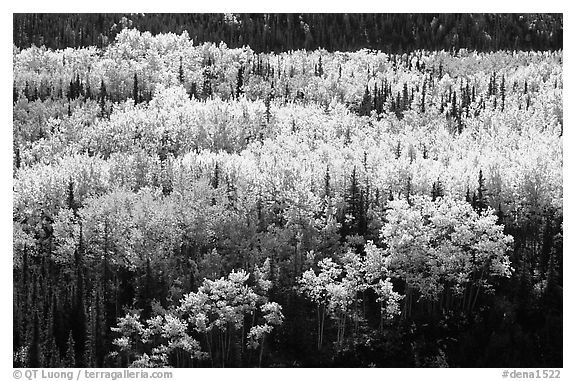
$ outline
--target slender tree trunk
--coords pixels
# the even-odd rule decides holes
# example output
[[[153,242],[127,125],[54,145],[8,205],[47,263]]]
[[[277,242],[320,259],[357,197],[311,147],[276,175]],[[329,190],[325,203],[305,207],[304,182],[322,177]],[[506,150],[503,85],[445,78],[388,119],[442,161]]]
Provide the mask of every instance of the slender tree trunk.
[[[383,332],[384,318],[383,301],[382,299],[380,302],[380,321],[379,330],[381,334]]]
[[[320,348],[318,349],[321,349],[323,342],[324,323],[325,321],[325,310],[323,306],[321,314],[321,326],[320,343]]]
[[[228,335],[227,352],[227,353],[226,357],[228,363],[230,359],[230,357],[231,339],[233,335],[231,334],[233,333],[229,332]]]
[[[260,369],[262,365],[262,360],[264,348],[265,339],[265,335],[264,333],[262,340],[259,356],[259,365]]]
[[[208,348],[210,354],[210,358],[212,366],[213,368],[214,366],[214,361],[213,354],[211,346],[211,342],[208,336],[208,332],[206,329],[205,334],[206,340]]]
[[[318,327],[317,331],[317,349],[320,350],[321,348],[321,338],[320,340],[321,334],[321,324],[320,307],[321,306],[317,305],[317,323]]]
[[[476,304],[477,300],[480,290],[481,286],[481,282],[483,278],[485,269],[485,267],[483,267],[481,275],[478,281],[478,283],[476,291],[474,298],[470,307],[470,312],[472,312]]]

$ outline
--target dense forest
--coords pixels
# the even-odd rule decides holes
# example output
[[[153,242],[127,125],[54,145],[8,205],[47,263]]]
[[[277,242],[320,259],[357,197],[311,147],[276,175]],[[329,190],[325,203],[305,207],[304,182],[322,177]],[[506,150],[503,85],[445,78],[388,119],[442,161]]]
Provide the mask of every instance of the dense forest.
[[[94,46],[102,48],[113,42],[117,34],[124,28],[133,28],[154,34],[171,32],[178,34],[186,31],[196,43],[224,41],[229,47],[238,48],[249,46],[256,52],[281,52],[293,50],[322,48],[331,51],[350,51],[364,48],[380,50],[389,53],[399,53],[421,49],[436,50],[457,50],[464,48],[480,51],[509,50],[557,50],[562,48],[563,19],[561,14],[14,14],[14,44],[20,48],[44,45],[53,49]]]
[[[563,90],[562,51],[411,50],[401,54],[363,49],[340,53],[314,48],[320,44],[349,51],[360,43],[343,34],[343,46],[314,34],[343,15],[305,16],[314,37],[308,46],[296,29],[243,40],[248,22],[270,15],[235,15],[241,33],[229,35],[231,43],[199,41],[226,33],[228,26],[216,23],[177,34],[138,31],[145,25],[153,32],[217,15],[131,16],[132,28],[108,27],[123,15],[15,15],[13,59],[13,341],[15,367],[300,367],[562,367],[563,203]],[[529,16],[550,28],[500,40],[498,48],[527,42],[561,49],[561,17]],[[527,20],[513,15],[439,15],[436,19],[457,24],[461,18]],[[419,47],[414,35],[391,39],[391,49]],[[374,30],[395,22],[393,16],[354,15],[350,20],[380,20]],[[445,39],[429,33],[433,48],[442,48]],[[260,50],[287,49],[282,52],[259,52],[246,45],[253,41]],[[419,25],[426,16],[401,15]],[[275,26],[293,16],[277,16]],[[460,34],[475,41],[473,31]],[[31,42],[49,45],[26,47]]]

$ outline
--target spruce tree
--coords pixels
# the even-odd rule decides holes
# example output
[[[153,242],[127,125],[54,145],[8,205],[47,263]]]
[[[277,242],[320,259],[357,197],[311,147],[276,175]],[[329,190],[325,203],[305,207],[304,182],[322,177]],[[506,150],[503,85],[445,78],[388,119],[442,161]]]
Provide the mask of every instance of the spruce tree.
[[[18,146],[17,145],[14,149],[14,164],[16,169],[19,169],[21,166],[21,160],[20,147]]]
[[[479,172],[477,192],[476,193],[477,195],[476,208],[479,214],[484,211],[488,208],[487,190],[485,184],[485,179],[484,179],[482,170],[479,171]]]
[[[134,73],[133,90],[133,97],[134,103],[135,105],[139,103],[139,95],[138,80],[137,73]]]
[[[190,86],[190,88],[189,95],[190,99],[196,99],[198,98],[197,85],[195,82],[192,82]]]
[[[181,56],[180,58],[179,70],[178,75],[179,83],[182,84],[184,84],[184,75],[183,64],[183,60]]]
[[[101,81],[101,85],[98,98],[99,98],[100,110],[101,116],[103,117],[107,115],[106,109],[105,109],[107,94],[106,88],[103,78]]]
[[[243,82],[244,70],[243,66],[240,66],[240,68],[238,70],[236,88],[236,97],[238,100],[240,96],[243,92]],[[288,86],[288,83],[285,85]]]
[[[349,235],[352,235],[358,232],[358,226],[361,202],[360,197],[360,191],[356,168],[354,165],[350,178],[350,185],[347,190],[346,195],[346,216],[342,225],[343,238]],[[347,219],[351,216],[351,220]]]
[[[17,89],[15,81],[13,84],[13,104],[16,104],[18,100],[19,96],[18,90]]]
[[[505,101],[505,78],[503,74],[502,76],[500,87],[501,101],[501,109],[502,113],[504,111]]]
[[[425,107],[426,89],[426,82],[425,80],[422,86],[422,95],[421,100],[420,111],[421,113],[425,113]]]
[[[357,113],[361,116],[370,116],[371,109],[372,103],[370,92],[368,88],[366,85],[364,95],[359,108],[359,113]]]
[[[76,367],[76,362],[75,343],[73,337],[72,331],[70,331],[67,342],[67,347],[65,355],[63,362],[63,367],[68,368],[72,368]]]
[[[404,83],[402,93],[402,111],[406,111],[407,110],[410,108],[410,100],[407,83]]]
[[[24,96],[28,102],[29,101],[31,100],[29,85],[28,81],[26,81],[24,89]]]
[[[271,113],[271,97],[269,94],[265,99],[265,112],[266,122],[269,123],[270,123]]]
[[[324,178],[324,193],[326,197],[330,197],[331,196],[330,185],[330,173],[329,166],[327,166]]]

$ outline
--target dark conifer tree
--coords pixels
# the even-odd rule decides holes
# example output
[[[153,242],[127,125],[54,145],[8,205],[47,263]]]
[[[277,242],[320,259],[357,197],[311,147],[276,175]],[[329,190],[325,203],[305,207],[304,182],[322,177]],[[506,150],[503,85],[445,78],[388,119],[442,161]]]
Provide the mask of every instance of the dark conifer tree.
[[[361,116],[370,116],[372,106],[372,102],[370,92],[368,88],[368,86],[366,86],[363,98],[359,108],[359,113],[357,113]]]
[[[77,98],[84,94],[83,84],[81,83],[79,73],[76,74],[75,87],[75,97]]]
[[[28,81],[26,81],[24,89],[24,96],[28,102],[29,101],[31,100],[30,90]]]
[[[497,224],[502,225],[504,225],[504,218],[505,216],[503,210],[502,212],[502,207],[501,203],[499,203],[498,208],[497,214],[496,214],[498,218],[497,220]]]
[[[503,74],[502,76],[500,87],[501,101],[501,109],[502,113],[504,111],[505,103],[505,78]]]
[[[471,203],[473,209],[477,211],[478,209],[478,198],[476,192],[474,192],[472,196]]]
[[[425,107],[426,89],[426,82],[425,80],[422,86],[422,95],[421,100],[420,111],[421,113],[425,113]]]
[[[488,207],[487,188],[486,190],[485,181],[482,170],[479,171],[478,184],[477,190],[475,193],[477,196],[475,205],[478,213],[485,211]]]
[[[21,157],[19,145],[14,148],[14,161],[15,167],[16,169],[20,169],[21,165]]]
[[[331,197],[330,184],[330,173],[329,166],[327,166],[324,178],[324,193],[326,197]]]
[[[411,205],[412,205],[411,195],[413,190],[412,189],[412,177],[410,176],[409,175],[406,181],[405,194],[406,200],[410,206]]]
[[[440,198],[444,196],[444,188],[442,183],[440,179],[439,179],[435,182],[433,182],[431,195],[432,197],[432,201],[436,201],[437,198]]]
[[[265,99],[265,112],[266,122],[269,123],[270,123],[271,113],[271,97],[269,94]]]
[[[407,83],[404,83],[402,93],[402,101],[401,108],[402,106],[402,111],[408,110],[410,107],[410,98],[408,90],[408,86]]]
[[[70,331],[68,338],[65,357],[62,365],[66,368],[72,368],[76,367],[76,362],[75,343],[73,337],[72,331]]]
[[[395,105],[393,102],[393,112],[394,110],[398,119],[402,119],[403,115],[402,103],[401,99],[400,92],[397,92],[396,100]]]
[[[13,104],[16,104],[17,100],[18,102],[19,94],[16,85],[15,81],[13,84]]]
[[[350,184],[346,192],[346,206],[344,220],[342,224],[342,239],[346,239],[346,236],[358,233],[358,222],[359,222],[361,202],[360,197],[360,190],[356,167],[354,167],[350,176]],[[351,220],[347,219],[351,216]]]
[[[203,78],[202,95],[203,99],[207,99],[211,97],[212,95],[211,70],[208,67],[204,69],[203,74]]]
[[[74,183],[72,179],[73,178],[70,178],[68,183],[67,196],[67,205],[69,209],[73,210],[73,211],[75,215],[77,214],[78,206],[76,203],[74,196]]]
[[[101,81],[101,85],[98,98],[99,98],[100,110],[101,116],[103,117],[107,116],[106,108],[106,104],[107,94],[106,88],[103,78]]]
[[[439,112],[441,115],[444,114],[445,109],[445,105],[444,94],[441,95],[440,108]]]
[[[197,88],[197,84],[194,82],[192,82],[190,86],[190,88],[189,95],[190,99],[197,99],[198,97]]]
[[[239,99],[241,94],[243,93],[243,85],[244,77],[243,79],[244,74],[244,70],[243,66],[240,66],[240,68],[238,70],[236,88],[236,98]],[[288,86],[288,83],[285,85]]]
[[[212,188],[216,189],[219,187],[220,181],[220,168],[218,162],[216,162],[214,169],[213,175],[211,179],[211,184]]]
[[[182,84],[184,84],[184,77],[183,60],[181,56],[180,59],[179,70],[178,75],[179,83]]]
[[[139,103],[139,90],[137,73],[134,73],[133,88],[133,93],[132,95],[134,102],[135,105]]]

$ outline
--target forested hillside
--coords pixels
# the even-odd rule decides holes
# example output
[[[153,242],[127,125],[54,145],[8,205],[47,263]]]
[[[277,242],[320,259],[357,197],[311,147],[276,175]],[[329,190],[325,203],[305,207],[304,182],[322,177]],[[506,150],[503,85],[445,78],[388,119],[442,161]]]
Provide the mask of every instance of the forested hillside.
[[[529,52],[425,51],[391,54],[374,51],[330,52],[324,49],[287,51],[295,45],[260,45],[259,49],[286,48],[282,53],[258,53],[246,46],[194,42],[187,32],[158,34],[123,28],[108,45],[99,43],[99,24],[72,45],[94,44],[103,46],[54,50],[44,47],[14,48],[13,131],[14,366],[26,367],[203,366],[562,367],[563,101],[562,51]],[[28,25],[39,17],[16,16],[15,35]],[[59,48],[72,37],[67,32],[44,43]],[[15,39],[17,46],[38,40],[29,31]],[[415,48],[427,43],[410,40]],[[312,49],[324,40],[315,38]]]
[[[249,46],[256,52],[282,52],[291,50],[324,48],[330,51],[347,51],[365,48],[381,50],[392,54],[421,49],[436,50],[457,50],[464,48],[480,51],[519,49],[526,50],[557,50],[562,48],[563,28],[562,14],[352,14],[14,14],[14,44],[22,49],[33,45],[59,49],[70,47],[107,46],[123,28],[133,28],[154,34],[172,32],[178,34],[186,31],[196,43],[225,41],[232,48]]]

